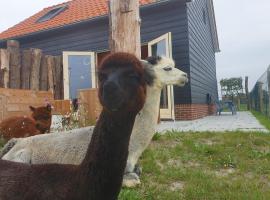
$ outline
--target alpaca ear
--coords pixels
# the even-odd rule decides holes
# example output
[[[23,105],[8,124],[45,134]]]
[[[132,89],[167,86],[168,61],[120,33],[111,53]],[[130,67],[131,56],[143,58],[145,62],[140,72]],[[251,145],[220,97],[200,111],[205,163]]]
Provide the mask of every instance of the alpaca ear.
[[[36,109],[36,108],[32,106],[29,106],[30,109],[33,113]]]

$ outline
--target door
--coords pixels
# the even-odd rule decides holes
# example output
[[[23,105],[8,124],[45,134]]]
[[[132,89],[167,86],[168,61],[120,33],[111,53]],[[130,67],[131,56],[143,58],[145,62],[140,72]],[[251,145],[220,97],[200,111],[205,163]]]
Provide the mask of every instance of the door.
[[[160,56],[164,55],[164,56],[172,58],[171,36],[171,35],[170,31],[169,33],[168,33],[157,38],[153,40],[148,43],[148,52],[149,56],[155,56],[159,55]],[[175,119],[174,114],[174,105],[173,86],[168,86],[164,87],[161,93],[160,104],[160,117],[163,119]]]
[[[95,88],[96,86],[96,78],[95,73],[96,75],[95,60],[95,53],[93,52],[63,52],[63,65],[64,87],[64,99],[74,99],[78,97],[78,90],[80,89]]]

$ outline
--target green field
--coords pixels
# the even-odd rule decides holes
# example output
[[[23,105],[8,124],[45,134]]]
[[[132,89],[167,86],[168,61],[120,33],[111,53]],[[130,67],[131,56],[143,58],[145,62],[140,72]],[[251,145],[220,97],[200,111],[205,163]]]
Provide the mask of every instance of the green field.
[[[120,196],[119,200],[138,200],[142,199],[151,200],[171,200],[182,199],[193,200],[197,199],[208,200],[246,200],[250,199],[255,200],[270,200],[270,135],[262,133],[245,133],[239,132],[217,133],[205,133],[169,133],[163,136],[157,137],[143,155],[140,163],[143,168],[143,173],[141,178],[142,184],[138,188],[132,189],[123,189]]]

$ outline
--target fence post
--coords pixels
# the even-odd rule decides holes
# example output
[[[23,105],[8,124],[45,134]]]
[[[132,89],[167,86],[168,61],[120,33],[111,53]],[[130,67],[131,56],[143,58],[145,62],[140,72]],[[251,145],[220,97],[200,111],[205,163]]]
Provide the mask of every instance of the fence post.
[[[248,76],[246,76],[245,79],[245,88],[247,103],[247,109],[250,110],[250,97],[248,87]]]
[[[7,40],[7,49],[10,54],[10,68],[9,66],[10,73],[10,77],[9,84],[10,88],[17,89],[19,89],[21,84],[20,82],[21,78],[20,76],[21,72],[21,58],[19,46],[20,46],[18,41],[13,40],[9,40],[8,42]]]
[[[39,49],[31,49],[32,64],[31,67],[30,85],[30,89],[38,91],[39,90],[40,78],[40,71],[41,61],[42,51]]]
[[[0,69],[0,73],[1,71],[0,76],[1,76],[0,79],[0,87],[7,88],[9,87],[9,69],[10,59],[10,55],[8,51],[4,49],[0,49],[0,65],[1,63]]]
[[[268,115],[270,118],[270,64],[267,71],[268,88]]]
[[[263,112],[263,88],[262,90],[263,83],[262,82],[258,82],[258,90],[259,104],[259,110],[262,114]]]

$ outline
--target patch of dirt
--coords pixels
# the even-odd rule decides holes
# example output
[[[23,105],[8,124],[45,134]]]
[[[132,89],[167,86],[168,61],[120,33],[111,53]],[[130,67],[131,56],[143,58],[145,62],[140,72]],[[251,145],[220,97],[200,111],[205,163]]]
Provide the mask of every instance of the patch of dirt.
[[[270,179],[266,176],[264,175],[260,177],[260,182],[267,186],[268,187],[270,187]]]
[[[211,146],[217,144],[217,142],[210,139],[202,139],[201,138],[200,143],[203,144]]]
[[[168,160],[167,164],[170,166],[178,167],[183,166],[183,164],[181,160],[169,159],[171,160]]]
[[[200,165],[200,163],[193,161],[187,161],[189,162],[185,163],[185,166],[188,167],[199,167]]]
[[[179,145],[181,146],[182,144],[183,143],[179,140],[160,140],[156,141],[152,141],[149,146],[152,149],[165,147],[168,148],[173,148]]]
[[[227,168],[225,169],[220,169],[220,170],[215,172],[216,176],[221,177],[225,177],[231,174],[235,173],[236,170],[233,168]]]
[[[183,190],[184,189],[185,183],[181,181],[176,181],[178,182],[174,182],[170,184],[169,189],[172,191],[176,191]]]
[[[248,172],[244,174],[244,177],[248,179],[253,179],[254,178],[254,174],[252,172]]]

